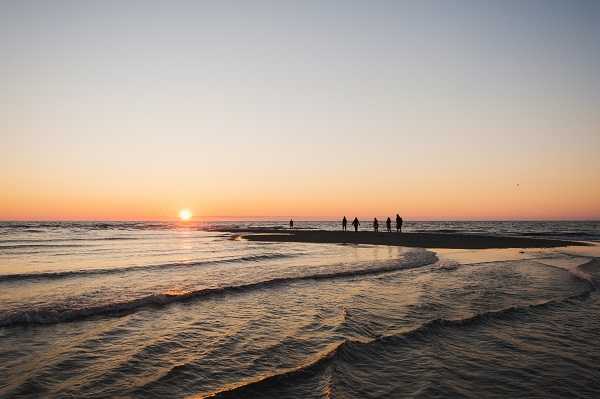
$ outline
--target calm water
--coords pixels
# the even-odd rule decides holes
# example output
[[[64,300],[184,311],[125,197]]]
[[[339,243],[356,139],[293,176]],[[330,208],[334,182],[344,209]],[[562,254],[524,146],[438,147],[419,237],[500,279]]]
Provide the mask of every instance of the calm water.
[[[0,397],[173,397],[308,398],[483,397],[600,397],[600,351],[596,344],[600,336],[599,247],[577,247],[542,250],[436,251],[397,247],[247,242],[213,230],[220,226],[275,226],[276,222],[194,224],[152,223],[0,223]],[[600,240],[600,222],[407,222],[406,230],[551,236],[592,241]],[[337,223],[301,222],[299,228],[338,228]]]

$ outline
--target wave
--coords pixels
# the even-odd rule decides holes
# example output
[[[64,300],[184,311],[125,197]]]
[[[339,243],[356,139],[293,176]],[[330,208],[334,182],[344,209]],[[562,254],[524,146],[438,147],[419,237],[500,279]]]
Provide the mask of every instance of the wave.
[[[93,276],[111,274],[118,274],[136,271],[165,270],[187,267],[196,267],[216,264],[242,262],[253,262],[258,261],[293,257],[299,255],[274,253],[274,254],[253,255],[249,256],[232,258],[210,260],[194,262],[182,262],[124,267],[118,268],[111,268],[49,272],[22,273],[14,274],[0,275],[0,283],[5,282],[14,282],[43,279],[48,280],[70,278]]]
[[[600,288],[600,285],[592,275],[585,270],[598,264],[598,259],[594,258],[586,263],[574,266],[565,266],[555,265],[543,262],[542,259],[536,260],[534,259],[535,262],[541,265],[567,271],[569,273],[574,277],[589,284],[592,290],[596,290]]]
[[[190,222],[183,225],[177,222],[139,222],[135,221],[105,222],[58,222],[0,222],[0,228],[10,230],[18,230],[28,232],[44,232],[48,230],[70,229],[76,229],[85,231],[94,230],[157,230],[184,229],[189,230],[204,226],[203,222]]]
[[[466,327],[483,324],[489,321],[511,319],[536,309],[558,306],[571,302],[584,300],[588,298],[593,290],[593,286],[590,289],[561,299],[523,306],[517,306],[484,312],[462,319],[452,319],[436,318],[415,328],[398,334],[384,335],[368,341],[359,341],[346,339],[336,344],[332,348],[317,355],[315,359],[295,368],[282,371],[282,372],[263,377],[234,386],[229,386],[205,395],[199,395],[194,398],[201,399],[211,398],[216,399],[239,398],[249,397],[254,392],[264,392],[268,389],[288,385],[293,385],[296,380],[316,375],[338,360],[346,358],[353,358],[352,353],[358,351],[372,351],[373,347],[385,345],[400,345],[412,340],[430,339],[434,335],[442,333],[444,329]]]
[[[598,235],[590,233],[581,231],[581,232],[566,231],[560,232],[562,231],[543,231],[541,232],[514,232],[514,234],[525,236],[547,236],[558,237],[562,236],[569,237],[579,237],[577,236],[586,237],[594,237]]]
[[[84,247],[89,245],[81,244],[24,244],[22,245],[0,245],[0,251],[5,250],[23,249],[42,248],[63,248],[80,247]]]
[[[191,291],[165,292],[127,301],[104,304],[82,308],[66,309],[36,309],[17,312],[0,317],[0,327],[8,327],[22,325],[55,324],[76,321],[95,316],[119,316],[131,313],[144,308],[152,308],[163,307],[170,304],[246,292],[283,286],[302,281],[313,280],[317,281],[379,274],[413,268],[428,265],[438,260],[433,252],[423,251],[427,256],[417,256],[404,262],[397,262],[391,265],[374,268],[351,270],[329,273],[325,273],[288,277],[282,277],[239,285],[203,289]]]
[[[441,229],[417,229],[413,230],[414,232],[421,233],[456,233],[463,232],[461,233],[466,233],[469,232],[465,230],[453,229],[447,229],[443,228]]]
[[[9,244],[27,243],[25,244],[34,243],[48,243],[59,242],[82,241],[104,241],[127,240],[135,240],[144,239],[141,237],[98,237],[96,238],[68,238],[46,239],[10,239],[0,240],[0,244],[11,243]]]
[[[195,399],[207,399],[209,398],[222,399],[233,397],[239,397],[242,393],[243,397],[247,397],[244,394],[259,387],[263,389],[269,386],[277,385],[300,376],[305,377],[315,375],[324,368],[341,353],[348,346],[354,341],[349,340],[345,340],[331,346],[326,350],[315,356],[312,361],[309,361],[301,366],[278,373],[258,378],[252,381],[233,386],[229,386],[218,391],[205,395],[192,397]]]

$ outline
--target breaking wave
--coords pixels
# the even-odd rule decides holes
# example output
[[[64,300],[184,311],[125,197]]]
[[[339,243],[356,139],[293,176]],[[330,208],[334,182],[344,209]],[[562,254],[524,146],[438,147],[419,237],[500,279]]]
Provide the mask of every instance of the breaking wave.
[[[429,265],[437,262],[437,257],[433,252],[425,251],[421,251],[413,253],[408,253],[406,259],[379,267],[354,270],[346,270],[337,272],[274,278],[267,280],[238,285],[179,292],[165,292],[127,301],[104,304],[80,308],[35,309],[11,313],[0,317],[0,327],[6,327],[20,325],[53,324],[75,321],[96,316],[118,316],[134,312],[142,308],[162,307],[172,303],[182,302],[270,288],[288,285],[292,283],[309,280],[317,280],[317,281],[379,274]]]
[[[249,397],[254,392],[264,392],[270,389],[293,384],[298,380],[317,375],[337,361],[341,361],[345,358],[354,358],[358,351],[367,355],[379,346],[392,345],[396,346],[417,340],[427,339],[440,334],[444,329],[460,328],[478,325],[497,320],[511,320],[535,310],[577,302],[587,299],[594,289],[591,285],[589,290],[560,299],[522,306],[512,306],[507,308],[479,313],[463,319],[446,319],[442,318],[434,319],[406,332],[390,335],[383,335],[369,341],[358,341],[350,339],[345,339],[301,366],[278,373],[262,377],[236,386],[224,388],[206,395],[197,396],[196,399],[212,398],[216,399],[239,398]]]
[[[48,280],[111,274],[117,274],[135,271],[163,270],[186,267],[196,267],[217,264],[241,262],[253,262],[265,260],[288,258],[299,255],[275,253],[269,254],[230,258],[193,262],[182,262],[161,264],[134,266],[115,268],[80,270],[53,272],[22,273],[16,274],[0,275],[0,283],[5,282],[13,282],[44,279]]]

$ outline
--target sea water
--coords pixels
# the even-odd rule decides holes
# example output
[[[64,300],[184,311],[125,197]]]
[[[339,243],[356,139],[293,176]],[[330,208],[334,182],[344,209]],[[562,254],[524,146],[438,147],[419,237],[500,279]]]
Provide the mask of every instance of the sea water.
[[[600,351],[596,344],[600,336],[599,253],[596,246],[516,250],[446,250],[360,245],[249,242],[218,229],[255,226],[284,227],[285,223],[263,221],[228,223],[91,222],[0,222],[0,397],[178,397],[303,398],[488,397],[600,397]],[[590,222],[406,222],[408,231],[432,231],[556,237],[591,241],[600,239],[600,223]],[[338,222],[296,222],[298,228],[339,229]]]

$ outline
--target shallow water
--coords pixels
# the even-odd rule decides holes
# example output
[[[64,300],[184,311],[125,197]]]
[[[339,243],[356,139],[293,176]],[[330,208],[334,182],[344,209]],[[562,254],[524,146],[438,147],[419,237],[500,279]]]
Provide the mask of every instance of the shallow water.
[[[597,247],[552,249],[460,251],[371,246],[247,242],[211,230],[212,225],[105,223],[19,224],[0,224],[0,397],[178,397],[215,395],[219,397],[345,398],[458,396],[465,397],[597,397],[600,393],[600,353],[595,344],[600,333]],[[580,231],[594,234],[588,223]],[[308,228],[334,225],[306,224]]]

